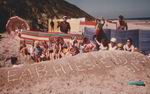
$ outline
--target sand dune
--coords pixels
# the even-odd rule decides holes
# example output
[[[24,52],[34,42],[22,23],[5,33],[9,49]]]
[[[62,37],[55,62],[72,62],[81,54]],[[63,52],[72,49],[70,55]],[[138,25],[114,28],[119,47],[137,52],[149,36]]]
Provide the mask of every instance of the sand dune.
[[[6,93],[13,94],[119,94],[149,94],[150,92],[150,59],[149,59],[143,55],[138,53],[133,53],[118,51],[113,52],[107,51],[102,51],[98,52],[94,52],[86,54],[80,54],[74,57],[69,57],[63,58],[59,60],[44,62],[37,64],[28,65],[15,67],[11,68],[4,68],[0,69],[0,92],[4,94]],[[138,80],[144,81],[145,85],[146,86],[132,86],[128,85],[129,80],[130,81],[140,81]]]

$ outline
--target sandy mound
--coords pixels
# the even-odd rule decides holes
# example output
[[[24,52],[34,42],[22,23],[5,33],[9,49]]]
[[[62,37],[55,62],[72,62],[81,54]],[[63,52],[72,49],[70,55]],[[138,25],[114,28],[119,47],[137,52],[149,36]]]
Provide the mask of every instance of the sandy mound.
[[[2,34],[0,40],[0,67],[11,67],[12,65],[11,60],[12,56],[14,59],[14,57],[17,58],[17,62],[15,63],[19,64],[26,63],[23,61],[25,61],[28,59],[24,57],[19,54],[20,43],[20,39],[19,37],[15,35],[14,37],[14,35]]]
[[[119,51],[113,52],[105,51],[102,51],[98,52],[94,52],[86,54],[80,54],[74,57],[69,57],[63,58],[59,60],[44,62],[37,64],[21,66],[19,66],[11,68],[1,68],[0,71],[0,92],[4,94],[6,93],[13,94],[150,94],[150,59],[138,53],[121,52]],[[146,86],[132,86],[128,85],[129,80],[130,81],[144,81],[145,85]]]
[[[7,67],[11,66],[10,58],[13,57],[18,57],[19,55],[19,49],[20,41],[18,37],[17,36],[7,35],[9,34],[4,34],[3,33],[2,38],[0,42],[0,66],[3,67]]]

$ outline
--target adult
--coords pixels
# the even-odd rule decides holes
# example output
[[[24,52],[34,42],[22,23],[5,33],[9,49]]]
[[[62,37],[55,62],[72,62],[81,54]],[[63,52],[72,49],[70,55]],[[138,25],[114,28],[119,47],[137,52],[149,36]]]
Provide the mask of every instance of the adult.
[[[102,19],[97,18],[99,19],[96,19],[96,32],[95,36],[96,34],[96,38],[100,43],[102,39],[103,39],[104,35],[103,27],[105,23],[105,21],[102,17]]]
[[[52,17],[50,22],[51,32],[54,32],[54,22]]]
[[[60,31],[63,33],[67,34],[70,33],[71,27],[70,28],[70,23],[67,22],[67,16],[65,16],[64,15],[63,20],[59,25],[58,27],[60,27]]]
[[[126,21],[125,23],[124,16],[120,15],[118,18],[118,21],[116,22],[112,22],[114,21],[107,20],[108,23],[116,24],[116,29],[120,31],[124,30],[128,30],[128,26]]]
[[[133,42],[131,38],[128,38],[125,45],[123,46],[125,47],[123,47],[125,51],[134,52],[135,46],[134,48]]]
[[[124,16],[120,15],[119,18],[119,20],[117,24],[117,30],[128,30],[128,26],[124,19]]]

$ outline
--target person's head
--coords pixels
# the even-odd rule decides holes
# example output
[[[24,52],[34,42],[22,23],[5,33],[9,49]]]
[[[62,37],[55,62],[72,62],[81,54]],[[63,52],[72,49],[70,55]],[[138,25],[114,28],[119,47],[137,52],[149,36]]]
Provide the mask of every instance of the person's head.
[[[83,39],[83,44],[85,44],[89,43],[89,39],[85,37]]]
[[[38,47],[39,45],[39,41],[35,41],[34,43],[35,47]]]
[[[76,41],[74,44],[75,47],[79,47],[79,45]]]
[[[128,38],[126,42],[127,45],[130,46],[133,44],[133,40],[130,38]]]
[[[120,15],[119,17],[119,21],[123,21],[124,20],[124,16]]]
[[[108,41],[106,39],[102,39],[101,42],[103,46],[108,46]]]
[[[68,49],[64,48],[63,51],[64,54],[68,53]]]
[[[123,50],[123,44],[122,43],[118,43],[117,46],[118,51],[119,50]]]
[[[110,43],[113,45],[115,45],[117,41],[117,39],[115,38],[111,38]]]
[[[20,43],[21,44],[26,44],[25,40],[21,40]]]
[[[64,44],[65,42],[63,37],[58,37],[58,40],[60,44]]]
[[[99,18],[97,18],[96,21],[97,24],[101,22],[101,19]]]
[[[54,16],[51,16],[51,21],[55,20],[54,19]]]
[[[63,21],[67,21],[67,16],[63,16]]]

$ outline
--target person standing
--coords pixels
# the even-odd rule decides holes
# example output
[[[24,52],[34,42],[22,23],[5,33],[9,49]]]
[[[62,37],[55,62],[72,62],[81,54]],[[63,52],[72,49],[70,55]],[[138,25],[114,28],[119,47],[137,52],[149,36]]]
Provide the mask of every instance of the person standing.
[[[64,15],[63,20],[59,25],[58,27],[60,27],[60,31],[63,33],[67,34],[70,33],[71,27],[70,28],[70,23],[67,22],[67,16],[65,16]]]
[[[96,34],[96,38],[100,43],[101,41],[104,36],[103,37],[104,34],[103,27],[105,23],[105,21],[102,17],[102,19],[96,19],[96,32],[95,36]]]
[[[124,19],[124,18],[121,14],[119,17],[119,20],[117,24],[117,30],[128,30],[128,26]]]
[[[116,30],[121,31],[128,30],[128,26],[126,21],[124,20],[124,16],[120,15],[118,18],[118,21],[116,22],[108,20],[106,21],[109,23],[117,25],[116,26]]]
[[[54,32],[54,22],[52,17],[50,24],[51,30],[51,32]]]

